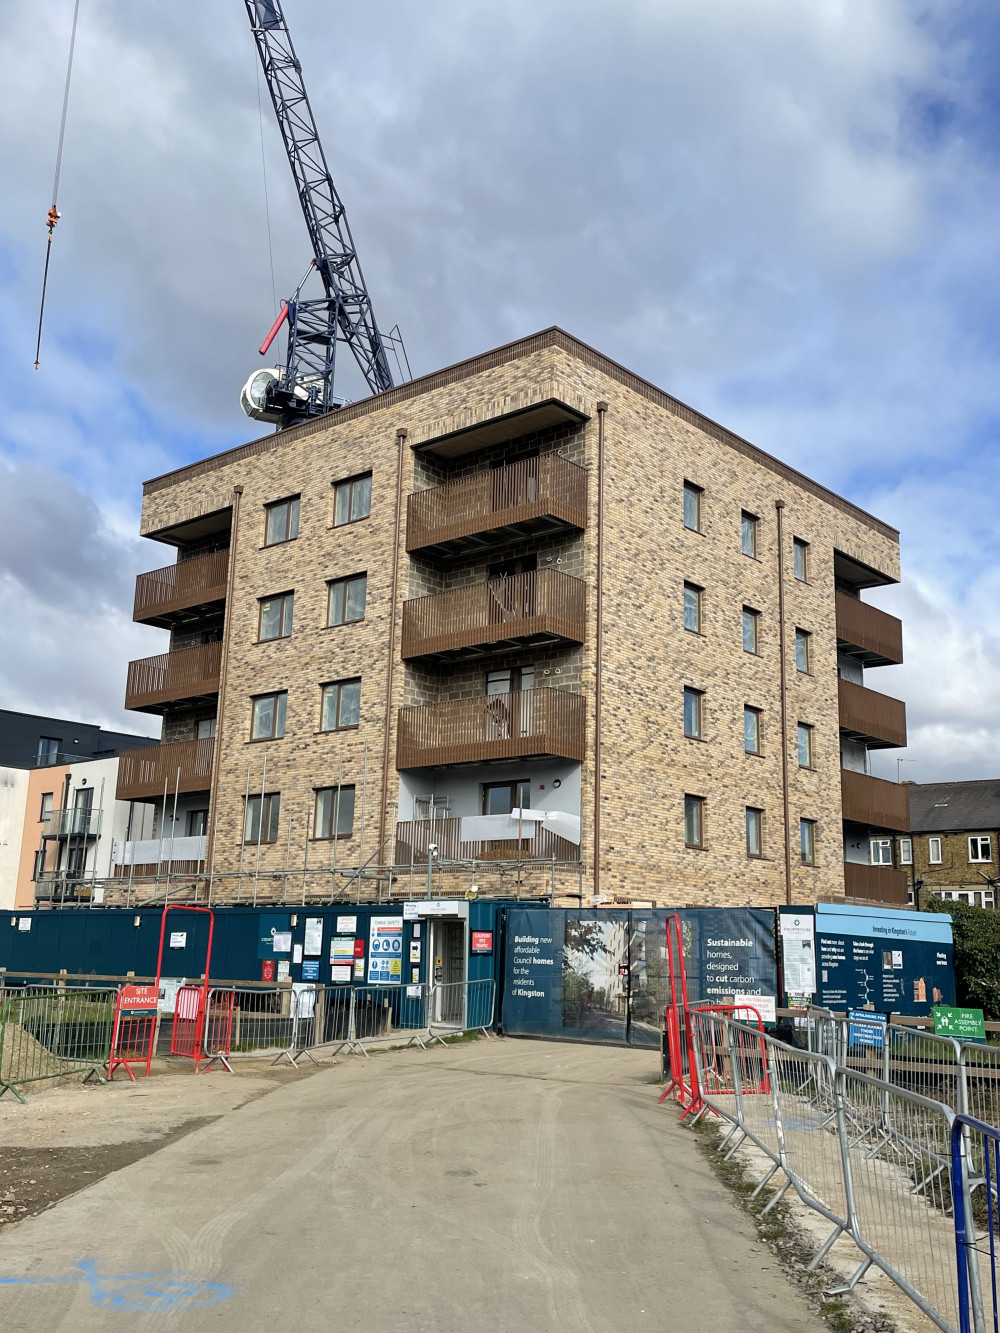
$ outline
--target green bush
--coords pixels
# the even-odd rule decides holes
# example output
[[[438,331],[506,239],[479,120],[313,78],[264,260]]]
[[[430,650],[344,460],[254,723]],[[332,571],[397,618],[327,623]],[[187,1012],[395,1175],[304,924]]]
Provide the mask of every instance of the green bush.
[[[950,913],[952,918],[957,996],[959,1006],[981,1008],[987,1020],[1000,1020],[1000,913],[956,901],[948,901],[930,897],[923,905],[923,910]]]

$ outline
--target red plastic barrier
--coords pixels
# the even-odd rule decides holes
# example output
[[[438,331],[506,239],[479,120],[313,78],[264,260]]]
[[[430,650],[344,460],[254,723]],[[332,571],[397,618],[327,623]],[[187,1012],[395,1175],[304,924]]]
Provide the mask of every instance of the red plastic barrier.
[[[112,1079],[116,1068],[124,1067],[131,1081],[136,1081],[130,1064],[145,1064],[147,1078],[150,1073],[156,1030],[159,990],[157,986],[124,986],[118,993],[113,1025],[111,1046],[108,1063],[108,1080]]]
[[[735,1050],[740,1076],[740,1085],[744,1095],[770,1095],[770,1087],[766,1049],[762,1038],[765,1031],[762,1015],[755,1007],[747,1004],[731,1005],[700,1004],[695,1006],[691,1016],[692,1030],[699,1014],[705,1013],[726,1016],[761,1034],[760,1038],[739,1031]],[[734,1091],[722,1082],[720,1086],[711,1087],[711,1094],[715,1096],[728,1094]],[[702,1048],[705,1078],[711,1083],[712,1068],[708,1066],[703,1039]],[[718,1058],[724,1061],[732,1058],[733,1052],[727,1049]],[[713,1062],[716,1057],[713,1050]]]
[[[201,1040],[204,1022],[203,989],[195,986],[183,986],[178,989],[176,996],[170,1051],[172,1055],[178,1055],[194,1059],[197,1071],[202,1055]]]
[[[661,1103],[674,1091],[683,1109],[682,1119],[691,1112],[700,1109],[701,1103],[698,1086],[692,1034],[688,1003],[683,943],[683,930],[680,915],[675,913],[666,918],[666,941],[671,997],[665,1009],[665,1022],[670,1062],[671,1081],[659,1099]]]

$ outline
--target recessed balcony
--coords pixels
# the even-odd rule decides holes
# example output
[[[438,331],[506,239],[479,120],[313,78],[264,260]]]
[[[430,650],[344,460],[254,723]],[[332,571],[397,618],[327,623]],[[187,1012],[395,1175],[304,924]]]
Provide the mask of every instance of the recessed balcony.
[[[130,710],[154,713],[163,712],[163,704],[187,700],[194,701],[218,695],[222,643],[217,641],[130,662],[127,675],[125,707]]]
[[[229,551],[225,549],[182,561],[137,576],[135,594],[133,619],[138,622],[168,628],[184,617],[185,612],[191,615],[203,614],[212,605],[226,599]]]
[[[852,739],[864,741],[869,748],[906,747],[906,714],[903,702],[840,678],[838,682],[839,702],[839,724],[841,732]]]
[[[398,866],[427,864],[430,844],[436,845],[435,859],[439,861],[471,860],[478,861],[513,861],[580,862],[580,846],[560,836],[540,823],[526,823],[518,831],[515,820],[507,819],[514,837],[463,839],[463,824],[482,824],[483,820],[464,820],[459,817],[440,818],[397,822],[395,862]]]
[[[841,769],[842,815],[844,820],[876,828],[905,833],[911,829],[907,786],[875,778],[867,774]]]
[[[147,748],[123,752],[119,759],[117,798],[121,800],[150,800],[158,797],[162,799],[165,788],[169,797],[176,790],[181,793],[207,791],[210,787],[215,739],[206,739],[175,742]]]
[[[531,537],[535,538],[572,528],[583,530],[586,526],[587,470],[558,455],[549,453],[477,473],[408,496],[406,551],[432,550],[444,555],[482,549]]]
[[[438,704],[410,706],[400,708],[397,738],[397,768],[401,769],[551,756],[583,761],[585,742],[585,697],[565,690],[543,688],[508,694],[486,695]]]
[[[508,647],[564,642],[583,643],[585,636],[586,586],[583,581],[553,569],[541,569],[407,601],[403,606],[402,659],[433,657],[443,659],[474,656]]]
[[[903,908],[908,907],[908,880],[906,872],[892,867],[845,862],[845,894],[848,898],[887,904]]]
[[[899,619],[838,590],[835,597],[836,613],[836,631],[839,651],[846,653],[858,660],[863,667],[872,667],[903,663],[902,625]]]

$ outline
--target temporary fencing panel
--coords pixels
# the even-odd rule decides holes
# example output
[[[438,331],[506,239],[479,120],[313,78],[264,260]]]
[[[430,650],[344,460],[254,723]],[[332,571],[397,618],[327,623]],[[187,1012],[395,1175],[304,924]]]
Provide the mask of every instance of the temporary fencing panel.
[[[997,1257],[1000,1246],[1000,1213],[997,1202],[1000,1185],[1000,1129],[971,1116],[959,1115],[954,1120],[951,1133],[951,1152],[957,1262],[959,1325],[960,1333],[986,1333],[987,1328],[996,1330],[1000,1321],[998,1317]],[[985,1187],[977,1217],[972,1205],[972,1191],[980,1185]]]
[[[10,1090],[19,1100],[23,1100],[18,1089],[25,1084],[80,1072],[85,1074],[85,1082],[94,1076],[104,1082],[102,1071],[108,1060],[117,993],[113,990],[36,989],[27,987],[19,994],[9,994],[0,1007],[0,1097]]]
[[[431,987],[428,998],[428,1028],[431,1039],[442,1043],[446,1035],[457,1035],[467,1031],[479,1031],[485,1036],[490,1036],[495,1017],[496,982],[492,977],[480,980],[435,984]]]
[[[231,1073],[230,1057],[235,999],[235,990],[213,988],[208,991],[202,1034],[201,1052],[206,1059],[206,1069],[210,1069],[214,1063],[219,1062]]]
[[[111,1046],[107,1068],[109,1081],[113,1079],[115,1069],[123,1067],[131,1081],[135,1081],[131,1064],[144,1064],[147,1078],[150,1072],[157,1026],[159,992],[158,987],[146,985],[124,986],[117,994]]]
[[[790,1046],[718,1012],[691,1011],[695,1058],[704,1106],[730,1121],[730,1155],[747,1138],[772,1162],[757,1191],[780,1170],[786,1179],[768,1204],[769,1208],[792,1186],[801,1201],[834,1223],[834,1230],[811,1261],[816,1266],[841,1234],[850,1237],[862,1254],[861,1264],[840,1291],[850,1290],[874,1264],[910,1297],[937,1327],[949,1333],[958,1331],[962,1280],[979,1301],[974,1236],[966,1246],[967,1279],[962,1279],[953,1257],[952,1199],[961,1196],[970,1237],[972,1191],[985,1182],[982,1145],[973,1152],[965,1145],[965,1175],[949,1171],[954,1113],[947,1105],[860,1070],[837,1065],[831,1057]],[[937,1046],[919,1052],[912,1046],[893,1061],[889,1042],[875,1054],[896,1077],[943,1079],[942,1087],[958,1087]],[[770,1095],[763,1094],[753,1052],[765,1051]],[[996,1197],[987,1185],[979,1209],[990,1210],[990,1236],[995,1231]],[[969,1333],[985,1333],[975,1323]]]

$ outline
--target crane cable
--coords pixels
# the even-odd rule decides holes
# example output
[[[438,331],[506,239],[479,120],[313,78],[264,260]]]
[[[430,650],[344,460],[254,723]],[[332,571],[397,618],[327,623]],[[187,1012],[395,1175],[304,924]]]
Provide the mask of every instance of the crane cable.
[[[51,207],[48,211],[46,222],[48,233],[40,304],[34,368],[38,371],[46,293],[53,236],[55,227],[60,217],[57,205],[61,166],[66,128],[69,98],[80,5],[80,0],[75,0],[63,100],[55,167]]]

